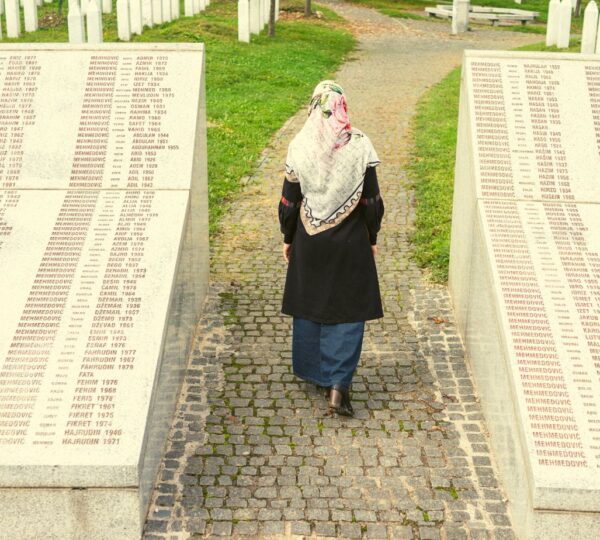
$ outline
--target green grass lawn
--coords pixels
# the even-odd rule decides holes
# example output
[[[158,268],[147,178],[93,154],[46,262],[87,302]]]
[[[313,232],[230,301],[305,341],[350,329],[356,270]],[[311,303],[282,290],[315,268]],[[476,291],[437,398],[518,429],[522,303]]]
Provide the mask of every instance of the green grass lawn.
[[[399,18],[427,18],[424,9],[439,4],[452,4],[452,0],[347,0],[353,3],[374,8],[387,15]],[[538,24],[533,24],[510,26],[503,26],[498,28],[515,30],[524,32],[545,33],[549,0],[523,0],[522,4],[517,4],[512,0],[472,0],[472,5],[502,8],[521,9],[529,11],[538,11],[540,15]],[[581,32],[583,21],[583,11],[589,0],[582,0],[581,16],[572,18],[572,32],[577,34]]]
[[[460,82],[460,68],[456,68],[439,84],[430,89],[419,102],[413,122],[413,153],[409,168],[409,174],[414,186],[417,205],[414,231],[411,236],[414,258],[420,266],[429,270],[433,281],[443,283],[447,281],[449,256],[454,173]],[[535,44],[519,49],[534,51],[555,51],[555,48],[548,49],[542,44]],[[572,41],[570,52],[578,51],[579,46],[578,41]]]
[[[275,38],[268,38],[264,32],[249,45],[237,41],[237,2],[233,0],[214,0],[206,12],[195,17],[186,17],[145,30],[141,36],[135,36],[133,42],[203,42],[207,47],[206,70],[207,105],[209,126],[208,136],[209,197],[211,234],[218,230],[218,222],[232,197],[240,187],[239,179],[252,172],[258,157],[276,130],[303,105],[307,103],[313,88],[319,81],[332,75],[355,45],[354,38],[343,27],[343,20],[332,12],[320,6],[323,18],[279,20]],[[55,26],[24,34],[18,39],[4,39],[5,42],[68,42],[66,19]],[[104,41],[117,41],[115,13],[104,15]],[[302,11],[303,3],[297,0],[282,2],[281,9],[289,11]],[[41,19],[57,12],[57,4],[45,4],[39,11]],[[65,0],[63,15],[66,15],[67,4]]]

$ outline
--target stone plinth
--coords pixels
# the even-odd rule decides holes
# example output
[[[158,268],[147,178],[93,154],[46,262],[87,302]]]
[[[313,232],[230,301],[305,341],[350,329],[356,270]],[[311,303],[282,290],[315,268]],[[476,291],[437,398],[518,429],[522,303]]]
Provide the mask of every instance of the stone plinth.
[[[21,45],[0,47],[0,77],[18,76],[28,97],[20,104],[23,132],[7,135],[11,169],[0,175],[0,293],[4,307],[0,316],[0,538],[90,539],[140,539],[148,503],[173,413],[206,284],[208,269],[205,117],[202,45],[109,45],[90,47]],[[17,74],[9,72],[8,57],[24,58]]]
[[[465,54],[461,92],[449,284],[459,325],[477,383],[519,538],[595,539],[600,519],[600,320],[600,184],[600,60],[593,56],[565,54],[471,52]]]

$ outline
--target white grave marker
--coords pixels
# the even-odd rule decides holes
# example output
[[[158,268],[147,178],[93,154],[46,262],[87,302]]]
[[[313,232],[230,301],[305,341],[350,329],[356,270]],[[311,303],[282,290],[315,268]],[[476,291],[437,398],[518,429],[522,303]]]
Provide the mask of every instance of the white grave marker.
[[[173,20],[179,19],[180,15],[180,0],[171,0],[171,15]]]
[[[18,0],[5,0],[5,17],[6,23],[7,37],[15,38],[20,36],[21,32],[20,19],[19,4]]]
[[[568,48],[570,40],[571,19],[572,13],[572,6],[570,0],[562,0],[559,9],[557,40],[556,46],[559,48]]]
[[[547,24],[547,28],[545,44],[549,47],[557,45],[559,23],[560,13],[559,15],[560,5],[560,0],[550,0],[549,4]]]
[[[103,42],[102,14],[100,7],[100,0],[89,0],[86,12],[86,26],[88,41],[90,43],[99,43]]]
[[[585,54],[593,54],[595,51],[598,26],[598,8],[595,1],[591,0],[587,6],[584,13],[584,21],[582,35],[581,52]]]
[[[250,0],[250,27],[251,33],[256,35],[260,34],[261,29],[260,12],[260,4],[261,0]]]
[[[452,34],[457,34],[467,32],[469,28],[469,14],[470,4],[469,0],[453,0],[452,19]]]
[[[130,15],[129,10],[128,0],[117,0],[117,18],[118,36],[120,40],[125,41],[131,41]]]
[[[171,22],[172,18],[171,13],[171,0],[162,0],[162,16],[163,22]]]
[[[25,31],[30,32],[36,31],[38,27],[37,0],[24,0],[23,3],[24,19],[24,23]]]
[[[69,0],[68,25],[69,42],[75,44],[80,44],[85,42],[85,21],[80,9],[79,0]]]
[[[153,5],[152,0],[142,0],[142,20],[143,26],[152,27],[154,23],[153,18]]]
[[[194,15],[194,0],[184,0],[184,14],[186,17],[190,17]]]
[[[275,20],[276,22],[279,18],[280,2],[280,0],[275,0]]]
[[[154,24],[160,24],[163,22],[162,5],[162,0],[151,0],[152,2],[152,11]]]
[[[142,9],[142,0],[129,0],[130,22],[130,29],[132,34],[141,34],[143,30]]]
[[[102,539],[139,540],[186,364],[208,276],[208,238],[206,174],[206,143],[203,45],[184,44],[109,44],[76,46],[35,43],[0,47],[0,79],[17,77],[34,104],[21,133],[7,132],[9,153],[0,160],[12,163],[10,171],[0,170],[0,212],[3,224],[0,239],[0,380],[0,529],[16,539]],[[7,128],[11,119],[0,119]]]
[[[596,540],[600,523],[600,383],[598,357],[600,353],[600,235],[600,101],[600,58],[575,54],[466,51],[463,66],[456,165],[449,284],[459,329],[475,376],[494,450],[510,502],[516,536],[523,540],[550,538]]]
[[[238,0],[238,40],[244,42],[249,43],[251,35],[250,30],[250,5],[249,0]]]
[[[102,0],[102,12],[105,13],[111,13],[112,11],[112,0]]]

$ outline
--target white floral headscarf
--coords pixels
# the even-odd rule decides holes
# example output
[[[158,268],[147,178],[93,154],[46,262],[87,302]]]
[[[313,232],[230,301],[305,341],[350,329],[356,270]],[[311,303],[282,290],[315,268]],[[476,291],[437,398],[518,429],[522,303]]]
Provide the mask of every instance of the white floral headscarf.
[[[351,127],[347,111],[347,105],[343,89],[333,81],[322,81],[315,89],[309,108],[309,115],[305,124],[289,145],[286,166],[286,176],[289,181],[299,181],[303,197],[301,218],[308,233],[312,235],[328,229],[342,222],[358,204],[362,193],[365,172],[368,166],[375,166],[380,162],[369,138],[358,130]]]

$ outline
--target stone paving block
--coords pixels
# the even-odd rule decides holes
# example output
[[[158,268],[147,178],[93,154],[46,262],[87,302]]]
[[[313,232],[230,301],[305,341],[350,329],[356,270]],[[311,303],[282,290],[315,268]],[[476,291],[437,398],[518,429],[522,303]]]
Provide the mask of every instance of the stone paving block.
[[[306,118],[304,109],[294,116],[272,140],[251,180],[229,208],[211,248],[211,279],[187,372],[152,501],[144,540],[166,540],[180,532],[200,538],[263,538],[291,535],[346,538],[443,539],[513,539],[477,396],[457,333],[446,289],[427,282],[410,257],[409,234],[414,219],[413,192],[405,169],[411,146],[407,129],[419,96],[459,62],[463,48],[510,48],[535,40],[535,36],[483,29],[461,40],[451,39],[442,25],[426,21],[392,19],[372,10],[334,0],[325,2],[351,21],[360,41],[356,62],[347,63],[335,77],[348,91],[351,120],[370,136],[382,162],[377,171],[386,207],[377,262],[386,318],[367,323],[362,358],[352,386],[356,418],[325,417],[326,401],[313,385],[296,379],[291,370],[291,322],[279,313],[285,268],[280,252],[281,242],[276,216],[287,146]],[[374,114],[373,103],[385,103],[385,115]]]

